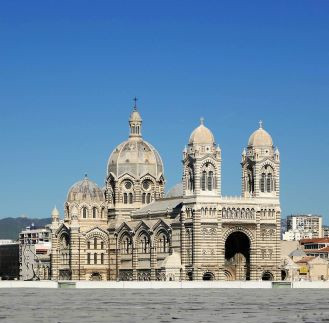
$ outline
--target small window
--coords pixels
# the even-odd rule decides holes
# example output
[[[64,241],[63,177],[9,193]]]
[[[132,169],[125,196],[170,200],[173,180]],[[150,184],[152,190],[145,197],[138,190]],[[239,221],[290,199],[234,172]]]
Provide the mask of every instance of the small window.
[[[105,242],[101,241],[101,248],[103,251],[104,247],[104,243]]]
[[[90,261],[91,257],[90,258],[90,253],[87,253],[87,264],[90,265]]]
[[[94,253],[94,264],[97,264],[97,253]]]
[[[129,193],[129,204],[133,204],[133,194],[131,193]]]
[[[101,257],[101,263],[103,266],[104,262],[104,255],[102,252]]]
[[[96,218],[97,216],[97,209],[95,206],[93,209],[93,218]]]
[[[128,204],[128,195],[129,194],[125,193],[123,195],[123,200],[124,204]]]
[[[83,218],[87,218],[87,209],[85,206],[83,209]]]
[[[94,249],[97,249],[97,238],[94,238]]]

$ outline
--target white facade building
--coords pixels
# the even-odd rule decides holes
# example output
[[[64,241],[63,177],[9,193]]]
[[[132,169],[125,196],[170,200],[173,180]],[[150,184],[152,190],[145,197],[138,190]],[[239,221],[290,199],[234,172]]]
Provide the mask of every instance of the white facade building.
[[[51,232],[49,227],[41,228],[36,228],[33,226],[28,227],[20,233],[19,240],[19,251],[20,273],[20,280],[46,280],[50,279],[50,271],[51,265],[50,266],[51,243]],[[56,208],[51,213],[56,215],[58,212]]]
[[[287,217],[287,231],[283,235],[283,240],[290,241],[298,241],[302,239],[306,239],[321,238],[323,237],[322,220],[322,216],[309,214],[307,215],[291,215]]]

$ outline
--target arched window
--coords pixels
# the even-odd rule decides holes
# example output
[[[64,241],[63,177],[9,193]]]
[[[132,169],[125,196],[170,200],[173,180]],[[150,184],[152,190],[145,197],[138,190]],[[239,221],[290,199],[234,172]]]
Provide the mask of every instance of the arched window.
[[[129,204],[133,204],[133,194],[131,193],[129,193]]]
[[[131,239],[127,236],[125,236],[121,241],[121,247],[120,245],[121,251],[121,253],[124,254],[131,254]]]
[[[272,175],[270,172],[267,176],[267,192],[270,192],[268,193],[272,192]]]
[[[143,193],[142,196],[142,203],[145,204],[146,202],[146,193]]]
[[[101,248],[103,251],[104,247],[104,243],[105,242],[101,241]]]
[[[123,200],[124,204],[128,204],[128,195],[129,194],[125,193],[123,195]]]
[[[166,235],[165,233],[161,233],[158,238],[157,241],[157,252],[162,253],[167,253],[169,248],[168,244],[168,240]]]
[[[96,218],[97,216],[97,208],[95,207],[93,207],[93,218]]]
[[[94,253],[94,264],[97,264],[97,253]]]
[[[90,253],[87,253],[87,264],[90,265],[90,260],[91,258],[90,255],[91,257]]]
[[[226,208],[223,208],[222,211],[222,217],[225,218],[227,217],[227,213]]]
[[[103,266],[104,262],[104,255],[102,252],[101,257],[101,263]]]
[[[105,217],[104,216],[104,208],[102,208],[101,211],[101,218]]]
[[[265,192],[265,188],[266,174],[264,173],[262,173],[261,178],[260,184],[261,192],[265,193],[263,192]]]
[[[202,191],[205,191],[206,189],[206,179],[207,175],[206,171],[203,171],[202,174],[201,183],[201,187]]]
[[[85,207],[84,206],[82,210],[83,216],[83,218],[87,218],[87,208]]]
[[[151,203],[151,195],[149,192],[147,195],[147,199],[146,197],[147,201],[146,200],[147,204]]]
[[[141,254],[145,254],[150,252],[150,243],[148,237],[146,235],[142,235],[140,238],[140,252]]]
[[[94,238],[94,249],[97,249],[97,238]]]
[[[87,249],[91,249],[91,242],[89,240],[87,243]]]
[[[208,174],[208,191],[212,191],[213,189],[213,173],[211,170]]]

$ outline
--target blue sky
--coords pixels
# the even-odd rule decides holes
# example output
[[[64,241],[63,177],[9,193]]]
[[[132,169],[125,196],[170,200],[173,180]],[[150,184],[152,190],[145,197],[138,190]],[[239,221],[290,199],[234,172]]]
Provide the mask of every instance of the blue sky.
[[[299,212],[322,214],[329,224],[328,182],[329,136],[328,124],[329,118],[329,2],[325,0],[255,1],[195,1],[191,0],[87,1],[21,1],[9,0],[0,3],[0,168],[1,180],[0,217],[26,215],[30,217],[48,217],[55,203],[62,211],[68,188],[86,174],[100,185],[104,184],[107,160],[112,150],[128,136],[128,119],[135,95],[139,98],[138,105],[144,121],[143,136],[158,149],[164,161],[168,189],[180,180],[182,151],[192,130],[198,125],[202,115],[206,124],[212,130],[223,153],[222,176],[222,190],[224,195],[240,195],[240,164],[242,150],[261,118],[281,152],[281,198],[283,215]]]

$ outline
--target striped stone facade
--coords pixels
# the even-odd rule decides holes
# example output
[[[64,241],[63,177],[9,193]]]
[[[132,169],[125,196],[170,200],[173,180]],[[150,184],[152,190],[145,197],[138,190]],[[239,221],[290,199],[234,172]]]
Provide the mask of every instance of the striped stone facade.
[[[64,220],[60,221],[57,215],[53,216],[52,231],[52,279],[57,280],[65,279],[80,280],[232,280],[257,280],[262,279],[279,280],[281,275],[280,266],[280,225],[281,213],[279,197],[280,187],[280,159],[278,149],[274,149],[272,139],[262,126],[252,134],[242,156],[242,197],[223,197],[221,193],[221,148],[215,144],[213,133],[202,123],[193,131],[183,154],[183,181],[164,197],[164,177],[162,160],[157,151],[141,137],[142,119],[135,107],[130,119],[130,138],[114,150],[109,159],[107,170],[105,189],[101,189],[87,178],[74,185],[69,191]]]

